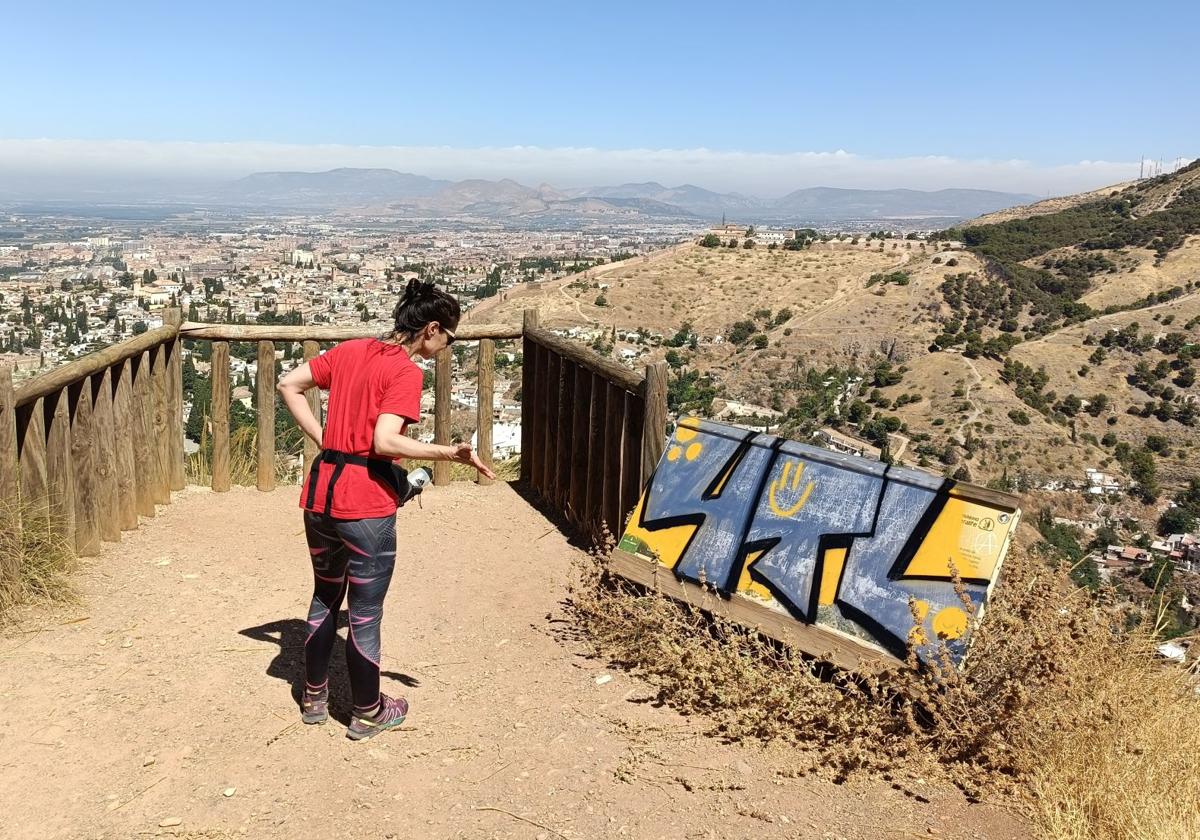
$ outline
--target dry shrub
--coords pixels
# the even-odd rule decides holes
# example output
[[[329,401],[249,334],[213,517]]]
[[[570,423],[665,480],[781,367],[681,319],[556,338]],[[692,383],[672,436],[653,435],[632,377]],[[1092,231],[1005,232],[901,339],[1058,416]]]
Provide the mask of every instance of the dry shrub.
[[[520,473],[520,456],[513,456],[509,458],[497,461],[493,465],[493,471],[496,476],[496,480],[508,482],[518,480]],[[476,469],[470,465],[453,462],[450,465],[450,481],[475,481],[478,474]],[[432,473],[433,469],[433,461],[410,460],[405,466],[409,469],[424,467]]]
[[[972,652],[960,673],[950,666],[944,651],[927,667],[858,674],[833,669],[726,620],[644,590],[608,574],[599,551],[585,564],[570,601],[572,615],[602,656],[641,675],[658,689],[658,698],[685,712],[702,712],[713,720],[715,733],[731,739],[783,740],[801,745],[812,768],[840,779],[856,774],[939,773],[973,797],[1013,797],[1044,837],[1115,839],[1200,837],[1200,700],[1195,691],[1195,675],[1154,661],[1152,636],[1120,631],[1118,615],[1069,586],[1063,575],[1021,551],[1012,550],[984,620],[976,622]]]
[[[257,429],[252,426],[243,426],[230,434],[230,480],[233,485],[254,486],[257,481]],[[185,475],[187,484],[211,485],[212,469],[206,421],[202,430],[198,450],[187,456],[185,463]],[[292,478],[285,460],[276,453],[276,481],[287,482]]]
[[[38,601],[69,602],[75,600],[76,594],[71,577],[78,565],[72,542],[54,517],[44,510],[27,503],[16,508],[0,510],[0,625],[12,619],[13,608],[21,604]]]

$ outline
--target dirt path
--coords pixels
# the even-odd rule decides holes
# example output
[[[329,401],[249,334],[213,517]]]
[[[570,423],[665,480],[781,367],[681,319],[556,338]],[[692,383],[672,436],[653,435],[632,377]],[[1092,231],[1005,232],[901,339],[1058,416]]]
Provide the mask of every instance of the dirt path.
[[[958,793],[917,781],[838,786],[820,779],[788,776],[796,755],[780,748],[724,744],[705,734],[706,722],[652,704],[649,686],[585,656],[586,646],[571,638],[560,611],[574,551],[555,528],[509,486],[431,488],[422,510],[410,505],[400,512],[401,548],[384,626],[385,690],[407,694],[414,708],[406,728],[360,744],[343,737],[348,695],[339,652],[332,677],[334,721],[324,726],[300,726],[294,696],[310,580],[294,487],[267,494],[241,488],[220,496],[194,487],[176,494],[173,504],[90,563],[81,575],[83,603],[67,612],[33,614],[21,627],[0,635],[0,838],[250,837],[255,838],[684,838],[1017,838],[1025,835],[1018,821],[997,808],[968,805]]]
[[[961,445],[966,444],[966,438],[963,431],[980,416],[982,410],[978,403],[970,397],[972,389],[983,384],[983,379],[978,370],[970,359],[965,356],[959,356],[966,365],[974,378],[966,387],[964,393],[964,398],[973,408],[959,424],[952,437]]]

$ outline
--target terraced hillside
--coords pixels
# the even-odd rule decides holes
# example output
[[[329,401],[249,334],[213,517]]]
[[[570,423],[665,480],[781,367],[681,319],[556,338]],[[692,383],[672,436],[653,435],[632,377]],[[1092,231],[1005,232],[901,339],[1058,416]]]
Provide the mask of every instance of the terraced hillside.
[[[1090,466],[1145,484],[1144,500],[1156,499],[1189,476],[1200,439],[1200,390],[1195,386],[1194,361],[1200,345],[1200,164],[1170,176],[1105,191],[1060,211],[946,232],[932,242],[892,239],[813,239],[798,250],[690,246],[542,284],[526,284],[480,306],[471,315],[478,320],[518,320],[520,310],[535,305],[550,326],[589,328],[599,348],[645,361],[666,358],[673,367],[672,408],[708,411],[717,397],[778,410],[784,432],[806,438],[819,426],[835,425],[936,471],[1019,490],[1063,479],[1079,481]]]

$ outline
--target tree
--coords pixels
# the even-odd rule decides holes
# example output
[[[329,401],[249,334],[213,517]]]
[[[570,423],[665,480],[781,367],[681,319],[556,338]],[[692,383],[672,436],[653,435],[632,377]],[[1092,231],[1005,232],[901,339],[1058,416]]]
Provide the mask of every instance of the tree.
[[[730,342],[734,344],[742,344],[750,338],[756,331],[756,326],[754,322],[749,320],[742,320],[734,323],[731,327],[727,337]]]
[[[759,334],[754,336],[753,343],[754,348],[759,350],[767,348],[768,344],[768,337],[764,334]]]
[[[1131,453],[1128,467],[1131,475],[1138,484],[1140,498],[1147,503],[1151,503],[1157,499],[1159,489],[1156,466],[1152,452],[1144,447]]]
[[[863,400],[856,400],[847,407],[847,419],[851,422],[857,424],[861,423],[869,417],[872,409]]]
[[[708,248],[713,248],[721,246],[722,242],[718,235],[710,233],[701,238],[699,245]]]
[[[139,320],[134,322],[131,331],[132,335],[136,336],[147,332],[148,327],[145,321]]]
[[[1169,509],[1160,516],[1157,529],[1159,533],[1164,535],[1184,533],[1189,533],[1197,528],[1197,515],[1186,508],[1177,506]]]

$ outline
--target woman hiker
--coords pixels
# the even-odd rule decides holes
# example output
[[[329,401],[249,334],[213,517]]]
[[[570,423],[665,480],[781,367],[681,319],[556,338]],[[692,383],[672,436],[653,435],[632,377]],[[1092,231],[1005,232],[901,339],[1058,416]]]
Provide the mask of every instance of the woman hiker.
[[[337,628],[337,616],[344,597],[349,597],[349,623],[346,656],[354,707],[347,737],[359,741],[402,724],[408,711],[408,701],[380,694],[380,627],[383,603],[393,572],[396,548],[395,513],[409,489],[404,472],[392,464],[398,458],[450,461],[471,465],[490,479],[494,475],[467,444],[443,445],[422,443],[405,435],[407,424],[419,421],[423,375],[414,358],[429,359],[453,343],[461,311],[456,299],[433,284],[411,280],[394,310],[394,328],[386,337],[346,341],[286,374],[277,387],[300,428],[322,449],[304,483],[300,501],[314,577],[314,592],[308,615],[308,633],[304,649],[306,683],[300,704],[304,723],[324,723],[328,717],[328,671]],[[303,394],[313,386],[330,391],[324,430],[312,412]]]

